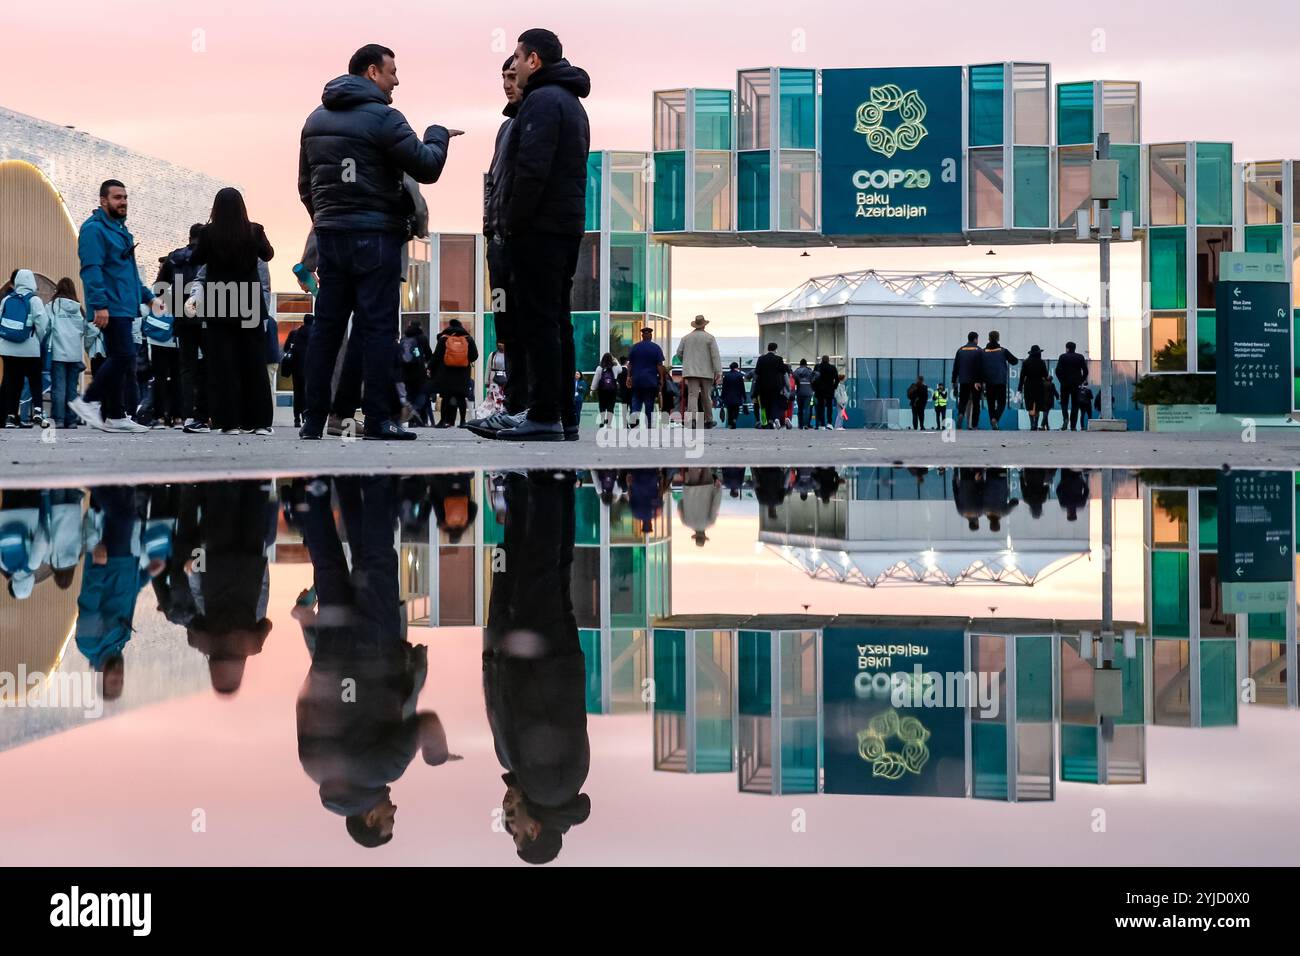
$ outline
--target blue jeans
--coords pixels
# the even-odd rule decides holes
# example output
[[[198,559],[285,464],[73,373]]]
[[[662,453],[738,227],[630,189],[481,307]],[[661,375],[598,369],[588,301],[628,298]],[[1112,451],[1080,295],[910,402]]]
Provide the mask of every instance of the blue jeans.
[[[101,330],[107,356],[84,394],[87,402],[100,402],[102,418],[115,419],[125,417],[124,404],[129,386],[134,392],[138,388],[135,382],[137,348],[132,335],[133,317],[110,317],[107,326]]]
[[[306,406],[303,417],[313,425],[323,426],[331,406],[330,390],[335,361],[347,330],[348,316],[353,316],[353,335],[360,337],[363,385],[362,406],[369,428],[394,417],[395,375],[394,355],[399,323],[402,237],[399,233],[317,231],[320,288],[315,307],[315,320],[306,358]]]
[[[55,424],[66,426],[76,424],[77,416],[67,410],[67,403],[78,397],[79,377],[83,368],[80,362],[54,361],[51,367],[51,390],[52,417]]]

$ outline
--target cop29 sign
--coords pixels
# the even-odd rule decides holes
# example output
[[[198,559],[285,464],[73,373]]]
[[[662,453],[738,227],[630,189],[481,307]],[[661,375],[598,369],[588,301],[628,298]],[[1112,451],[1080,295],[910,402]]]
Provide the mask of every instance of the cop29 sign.
[[[962,230],[962,71],[960,67],[830,69],[822,71],[822,232],[827,235],[905,235],[960,234]]]

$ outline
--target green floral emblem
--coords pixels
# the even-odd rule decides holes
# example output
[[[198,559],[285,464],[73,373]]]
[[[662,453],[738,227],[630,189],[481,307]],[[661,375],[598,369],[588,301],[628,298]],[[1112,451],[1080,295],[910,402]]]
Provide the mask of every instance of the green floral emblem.
[[[871,87],[869,100],[861,104],[857,110],[855,132],[865,135],[869,148],[887,158],[894,156],[896,152],[913,150],[928,133],[922,122],[928,109],[916,90],[905,92],[894,83]],[[891,128],[884,124],[889,113],[897,113],[898,123]]]

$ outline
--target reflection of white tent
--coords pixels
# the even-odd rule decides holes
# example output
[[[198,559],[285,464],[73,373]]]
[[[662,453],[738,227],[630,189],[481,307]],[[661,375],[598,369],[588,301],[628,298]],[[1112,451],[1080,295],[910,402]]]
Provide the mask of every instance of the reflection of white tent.
[[[768,548],[812,577],[875,588],[884,585],[928,585],[991,584],[1031,586],[1089,553],[1086,549],[1080,550],[1076,541],[1033,541],[1030,549],[1012,547],[972,549],[969,542],[935,542],[931,548],[907,552],[896,550],[846,550],[828,541],[814,547],[804,544],[779,544],[768,540]]]

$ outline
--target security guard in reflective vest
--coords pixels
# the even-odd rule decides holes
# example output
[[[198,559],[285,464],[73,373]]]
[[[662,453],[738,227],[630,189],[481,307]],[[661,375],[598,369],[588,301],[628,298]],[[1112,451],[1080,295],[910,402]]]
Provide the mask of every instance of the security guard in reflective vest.
[[[940,383],[936,388],[933,394],[933,402],[934,406],[937,430],[942,430],[945,424],[946,414],[946,410],[948,403],[948,393],[944,384]]]

